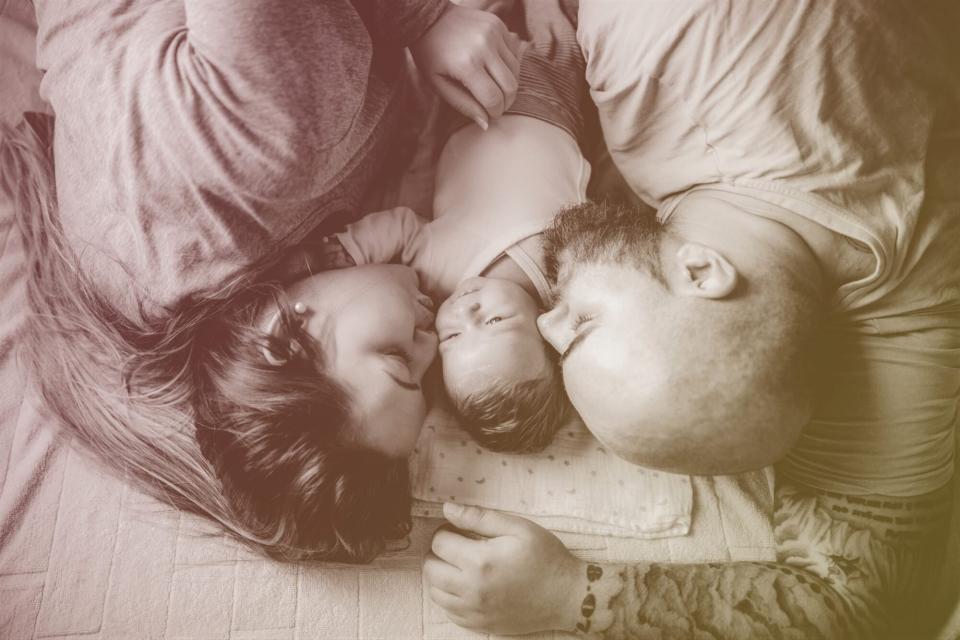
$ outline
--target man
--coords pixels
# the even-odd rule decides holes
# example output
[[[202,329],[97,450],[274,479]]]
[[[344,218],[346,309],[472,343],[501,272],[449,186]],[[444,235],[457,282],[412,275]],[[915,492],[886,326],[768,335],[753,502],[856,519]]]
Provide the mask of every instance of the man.
[[[486,537],[472,541],[449,531],[438,532],[425,567],[432,596],[457,622],[503,633],[557,628],[618,637],[848,637],[921,632],[905,625],[920,587],[930,587],[942,551],[960,382],[960,265],[955,245],[960,238],[956,107],[948,103],[933,23],[907,7],[854,2],[582,2],[579,35],[588,63],[587,74],[612,157],[636,193],[659,210],[656,219],[602,205],[571,210],[558,217],[547,243],[557,287],[557,306],[539,320],[542,333],[561,354],[566,391],[592,432],[621,456],[640,464],[689,473],[727,473],[769,464],[791,450],[779,469],[775,521],[778,563],[606,566],[578,562],[550,535],[522,520],[473,508],[446,514],[453,524]]]

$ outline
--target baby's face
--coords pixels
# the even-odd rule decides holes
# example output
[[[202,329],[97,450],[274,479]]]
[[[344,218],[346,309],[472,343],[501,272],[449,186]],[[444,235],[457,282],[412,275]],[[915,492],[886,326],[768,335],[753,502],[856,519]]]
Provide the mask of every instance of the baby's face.
[[[440,342],[439,351],[442,362],[444,383],[448,393],[454,397],[462,397],[488,388],[492,382],[514,380],[518,382],[534,379],[549,372],[547,349],[535,323],[539,312],[536,302],[522,287],[506,279],[477,277],[462,281],[452,295],[440,306],[436,318],[436,327]]]

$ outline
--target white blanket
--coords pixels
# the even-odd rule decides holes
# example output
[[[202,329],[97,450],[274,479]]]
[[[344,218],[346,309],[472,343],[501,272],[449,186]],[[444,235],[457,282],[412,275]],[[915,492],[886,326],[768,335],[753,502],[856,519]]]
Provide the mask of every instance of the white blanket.
[[[689,531],[692,511],[692,489],[689,477],[650,470],[629,463],[615,456],[590,435],[579,419],[574,419],[559,430],[553,442],[542,452],[534,454],[502,454],[480,448],[458,425],[454,417],[443,407],[436,407],[430,413],[411,462],[412,495],[418,500],[414,512],[421,515],[440,517],[442,502],[449,501],[502,510],[525,516],[548,528],[559,531],[624,537],[651,538],[684,535]]]

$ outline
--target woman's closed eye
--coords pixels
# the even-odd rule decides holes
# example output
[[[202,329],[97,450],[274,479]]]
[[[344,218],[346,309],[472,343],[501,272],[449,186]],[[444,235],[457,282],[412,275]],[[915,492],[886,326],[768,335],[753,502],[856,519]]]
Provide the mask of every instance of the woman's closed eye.
[[[448,334],[446,334],[440,338],[440,343],[445,342],[451,339],[455,338],[460,335],[460,332],[452,332]]]
[[[406,350],[401,347],[393,347],[384,351],[384,355],[400,362],[406,367],[409,367],[413,357]]]
[[[413,358],[406,349],[399,347],[394,347],[383,351],[383,355],[398,363],[403,368],[403,372],[397,371],[391,372],[390,368],[387,369],[387,373],[401,388],[412,391],[422,391],[421,386],[415,381],[411,379],[412,373],[411,366]]]

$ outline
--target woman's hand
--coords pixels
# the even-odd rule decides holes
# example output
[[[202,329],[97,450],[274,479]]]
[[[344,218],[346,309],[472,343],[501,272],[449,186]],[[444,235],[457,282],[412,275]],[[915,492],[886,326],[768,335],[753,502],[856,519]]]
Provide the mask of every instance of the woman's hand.
[[[537,0],[533,2],[525,0],[526,27],[528,31],[530,40],[538,46],[551,53],[557,41],[565,37],[569,37],[576,31],[560,5],[560,0]]]
[[[571,555],[555,536],[528,520],[476,507],[463,507],[448,503],[444,507],[444,515],[460,533],[444,527],[436,532],[423,570],[432,600],[445,611],[453,622],[467,628],[501,634],[516,634],[559,629],[573,631],[580,608],[582,563]]]
[[[485,130],[490,120],[499,117],[512,103],[516,93],[519,68],[519,38],[509,32],[501,20],[492,13],[450,4],[438,20],[410,49],[418,68],[428,79],[440,96],[459,112],[473,120]]]

